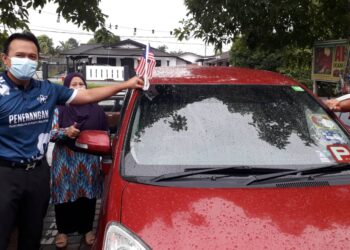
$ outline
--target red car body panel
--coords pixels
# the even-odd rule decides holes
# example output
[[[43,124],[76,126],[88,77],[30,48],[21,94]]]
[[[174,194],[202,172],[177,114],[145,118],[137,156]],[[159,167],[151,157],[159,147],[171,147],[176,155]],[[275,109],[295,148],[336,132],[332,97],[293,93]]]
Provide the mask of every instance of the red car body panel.
[[[348,249],[350,245],[350,186],[303,188],[228,188],[224,189],[159,187],[130,183],[124,191],[122,206],[122,215],[121,222],[149,244],[152,249],[336,249]]]
[[[227,84],[260,84],[283,85],[298,85],[300,84],[290,78],[283,76],[280,74],[268,71],[248,69],[247,68],[229,67],[213,67],[186,66],[180,67],[156,68],[154,74],[154,78],[150,80],[150,84]]]
[[[105,191],[102,204],[94,249],[102,249],[103,238],[107,224],[112,221],[119,222],[132,231],[153,249],[335,249],[350,249],[350,185],[343,186],[284,188],[196,188],[155,186],[129,182],[122,178],[120,172],[121,153],[133,106],[140,91],[133,91],[125,113],[119,133],[119,137],[113,141],[113,162],[105,183]],[[272,72],[228,67],[195,67],[157,68],[153,78],[150,84],[257,84],[280,85],[297,85],[310,92],[294,80]]]

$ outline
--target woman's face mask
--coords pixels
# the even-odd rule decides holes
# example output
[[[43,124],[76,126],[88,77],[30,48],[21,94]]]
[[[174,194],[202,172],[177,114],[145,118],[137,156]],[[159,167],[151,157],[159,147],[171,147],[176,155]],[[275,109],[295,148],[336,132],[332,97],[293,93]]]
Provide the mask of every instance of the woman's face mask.
[[[32,60],[28,58],[12,57],[11,58],[11,65],[9,69],[9,70],[14,77],[20,80],[28,80],[32,78],[36,71],[36,70],[38,63],[37,61]]]

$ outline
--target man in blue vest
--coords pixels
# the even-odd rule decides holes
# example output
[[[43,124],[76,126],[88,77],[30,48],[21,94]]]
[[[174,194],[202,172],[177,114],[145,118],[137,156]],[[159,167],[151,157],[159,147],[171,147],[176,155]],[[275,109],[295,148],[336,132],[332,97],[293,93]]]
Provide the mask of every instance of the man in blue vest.
[[[2,60],[7,70],[0,75],[0,250],[6,250],[12,231],[17,223],[19,231],[18,249],[28,250],[40,248],[43,220],[48,206],[49,198],[49,168],[44,156],[47,148],[55,105],[61,104],[84,104],[99,101],[127,88],[142,88],[143,82],[142,78],[135,77],[117,85],[78,91],[45,81],[39,81],[32,78],[36,70],[39,58],[40,47],[36,38],[32,33],[14,33],[5,41]]]

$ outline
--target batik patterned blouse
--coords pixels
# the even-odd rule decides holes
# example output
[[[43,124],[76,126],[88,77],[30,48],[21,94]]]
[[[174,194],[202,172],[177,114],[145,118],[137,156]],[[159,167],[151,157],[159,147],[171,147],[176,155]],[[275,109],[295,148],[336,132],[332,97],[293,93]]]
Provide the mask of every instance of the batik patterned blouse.
[[[51,132],[51,141],[56,142],[52,154],[51,179],[51,200],[53,204],[58,204],[76,200],[81,197],[92,198],[101,198],[102,186],[103,178],[100,166],[100,157],[82,152],[77,152],[72,150],[62,143],[59,143],[67,139],[64,133],[65,128],[59,128],[58,121],[59,112],[56,107],[53,122],[53,128]]]

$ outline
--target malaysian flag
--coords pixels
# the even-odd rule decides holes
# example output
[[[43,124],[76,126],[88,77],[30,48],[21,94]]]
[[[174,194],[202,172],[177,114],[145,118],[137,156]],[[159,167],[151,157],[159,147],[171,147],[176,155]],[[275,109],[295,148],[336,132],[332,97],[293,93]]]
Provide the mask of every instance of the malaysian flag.
[[[152,78],[153,74],[154,66],[155,68],[156,63],[153,52],[150,51],[150,48],[149,43],[146,47],[146,50],[143,56],[140,58],[139,63],[136,69],[135,70],[136,74],[140,77],[143,77],[145,81],[145,84],[144,89],[148,89],[149,85],[149,84],[148,80]]]

